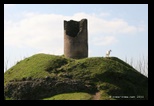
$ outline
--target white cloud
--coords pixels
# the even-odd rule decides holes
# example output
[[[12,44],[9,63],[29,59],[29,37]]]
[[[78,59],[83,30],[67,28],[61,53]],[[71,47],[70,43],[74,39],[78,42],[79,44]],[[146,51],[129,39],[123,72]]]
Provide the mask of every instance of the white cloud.
[[[103,12],[98,15],[102,17],[110,16],[112,14],[109,13]]]
[[[91,23],[91,26],[95,26],[96,27],[93,31],[93,33],[99,33],[114,34],[120,34],[129,33],[136,32],[137,30],[135,26],[132,26],[128,25],[128,23],[121,19],[114,19],[109,21],[102,19],[95,19],[96,22],[92,21],[95,23]]]
[[[100,37],[94,38],[92,42],[96,45],[100,46],[104,46],[116,43],[118,40],[114,37],[116,36],[102,36],[104,37]]]
[[[145,31],[145,25],[139,25],[138,27],[138,31],[141,32],[141,31]]]
[[[66,16],[55,14],[49,14],[29,13],[25,13],[23,19],[14,22],[9,20],[4,20],[4,41],[5,45],[7,45],[19,47],[27,46],[35,48],[37,48],[42,52],[47,52],[54,53],[63,54],[63,32],[64,34],[63,21],[65,20],[69,20],[71,19],[79,21],[83,18],[87,18],[88,20],[88,36],[89,36],[95,39],[91,42],[97,45],[108,45],[117,42],[117,39],[112,35],[117,35],[125,33],[132,33],[138,31],[142,31],[137,29],[139,28],[135,26],[130,26],[127,22],[121,19],[106,20],[102,18],[98,17],[95,14],[77,13],[72,16]],[[106,34],[111,36],[103,36],[99,38],[98,35],[104,35]],[[107,13],[104,14],[108,15]]]

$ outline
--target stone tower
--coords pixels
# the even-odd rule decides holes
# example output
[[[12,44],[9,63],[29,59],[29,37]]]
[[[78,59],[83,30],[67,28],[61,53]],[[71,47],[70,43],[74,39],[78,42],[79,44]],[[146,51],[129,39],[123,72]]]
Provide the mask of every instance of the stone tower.
[[[77,59],[84,58],[88,57],[88,36],[87,23],[87,19],[83,19],[80,21],[73,21],[75,20],[65,21],[64,19],[64,53],[65,57]]]

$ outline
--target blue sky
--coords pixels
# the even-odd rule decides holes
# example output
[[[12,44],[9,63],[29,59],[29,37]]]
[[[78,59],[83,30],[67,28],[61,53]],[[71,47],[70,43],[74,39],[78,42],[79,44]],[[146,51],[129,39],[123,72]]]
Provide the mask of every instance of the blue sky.
[[[63,52],[64,40],[63,42],[64,32],[63,21],[72,19],[78,21],[84,18],[88,18],[88,35],[89,53],[89,57],[100,57],[105,56],[105,52],[110,49],[112,50],[111,55],[119,58],[123,60],[127,57],[128,59],[133,58],[135,62],[142,57],[148,58],[148,4],[4,4],[4,68],[8,59],[8,69],[17,62],[26,57],[32,56],[37,53],[43,53],[59,55],[65,54]]]

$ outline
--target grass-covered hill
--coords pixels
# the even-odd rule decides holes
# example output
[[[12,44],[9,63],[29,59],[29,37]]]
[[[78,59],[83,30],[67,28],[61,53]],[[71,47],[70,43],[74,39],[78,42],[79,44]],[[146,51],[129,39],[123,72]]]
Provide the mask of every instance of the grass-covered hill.
[[[8,70],[4,74],[4,95],[5,99],[10,100],[68,100],[122,100],[131,99],[129,100],[136,99],[143,99],[148,100],[148,78],[141,74],[129,65],[123,61],[116,57],[110,57],[106,58],[102,57],[95,57],[80,59],[70,59],[63,56],[58,56],[46,54],[36,54],[19,62],[14,66]]]

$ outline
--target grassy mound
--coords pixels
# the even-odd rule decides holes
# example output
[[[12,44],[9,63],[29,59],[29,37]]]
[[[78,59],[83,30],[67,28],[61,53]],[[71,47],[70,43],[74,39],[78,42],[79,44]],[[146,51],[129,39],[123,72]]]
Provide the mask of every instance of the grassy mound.
[[[59,94],[52,97],[43,99],[44,100],[90,100],[92,97],[93,96],[87,93],[66,93],[64,94]]]
[[[35,96],[40,98],[31,98],[29,97],[25,99],[41,99],[49,97],[53,100],[55,95],[66,93],[80,92],[84,92],[90,95],[94,95],[98,91],[102,92],[100,98],[101,100],[112,99],[148,99],[148,78],[141,74],[129,65],[123,61],[115,57],[103,58],[105,57],[96,57],[80,59],[72,59],[66,58],[62,56],[58,56],[46,54],[36,54],[19,62],[14,66],[8,70],[4,74],[4,89],[5,97],[7,98],[20,99],[29,93],[22,87],[29,86],[33,89],[37,89],[33,87],[40,88],[39,92],[42,92],[41,97],[39,94]],[[56,93],[45,95],[46,91],[50,92],[57,89]],[[16,93],[12,92],[13,88],[15,89],[19,89],[22,91],[16,91]],[[48,89],[42,88],[42,86],[51,86]],[[36,90],[34,90],[33,94],[36,94]],[[64,88],[61,86],[68,85]],[[28,93],[22,94],[23,91]],[[67,86],[70,86],[68,91]],[[88,90],[92,88],[94,90]],[[79,101],[82,98],[78,98]],[[57,84],[61,83],[61,85]],[[65,95],[63,99],[65,99]],[[80,85],[77,87],[75,86]],[[52,82],[52,84],[49,83]]]

